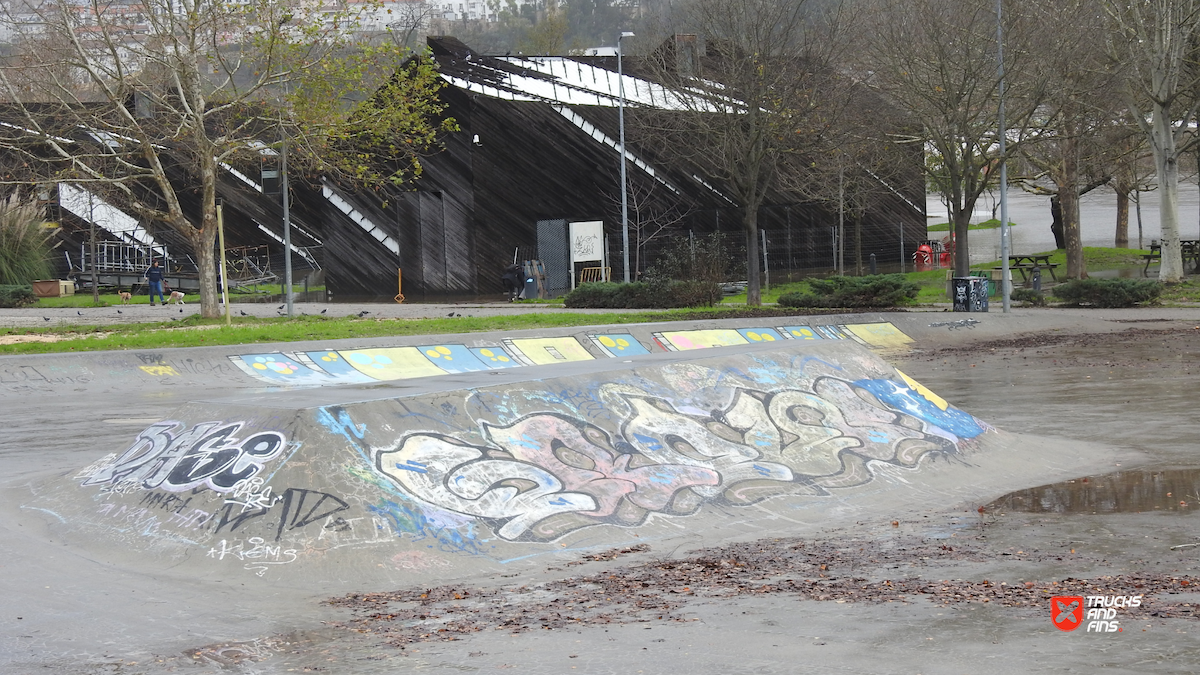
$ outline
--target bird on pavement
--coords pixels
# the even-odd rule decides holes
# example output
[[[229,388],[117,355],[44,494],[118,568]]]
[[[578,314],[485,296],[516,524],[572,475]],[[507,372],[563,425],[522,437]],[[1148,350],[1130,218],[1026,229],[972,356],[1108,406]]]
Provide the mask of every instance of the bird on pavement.
[[[242,316],[248,316],[248,314],[242,310],[239,310],[239,314]]]
[[[183,308],[180,308],[179,311],[179,313],[183,313]]]
[[[123,314],[122,310],[118,309],[115,311],[119,314]]]
[[[450,312],[447,316],[451,318],[452,318],[456,315],[455,314],[454,312]]]
[[[280,305],[277,309],[277,310],[281,310],[285,307],[286,303],[282,305]]]
[[[357,314],[358,317],[361,318],[370,313],[370,312],[365,310]]]
[[[320,313],[320,314],[324,315],[327,311],[327,309],[323,309]]]
[[[83,316],[82,312],[77,310],[77,315],[82,316]]]
[[[44,321],[49,322],[51,319],[48,317],[43,317]]]

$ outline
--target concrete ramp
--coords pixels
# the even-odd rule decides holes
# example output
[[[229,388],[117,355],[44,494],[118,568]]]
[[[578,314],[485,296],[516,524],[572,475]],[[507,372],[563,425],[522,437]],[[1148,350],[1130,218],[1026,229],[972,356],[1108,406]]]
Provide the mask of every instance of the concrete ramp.
[[[969,498],[971,477],[1015,467],[1016,439],[955,408],[860,345],[848,340],[780,343],[635,356],[631,358],[455,374],[397,383],[260,393],[189,403],[87,467],[44,483],[22,508],[47,515],[55,539],[67,538],[102,560],[167,569],[193,576],[243,577],[294,583],[304,580],[413,581],[413,575],[460,576],[550,554],[682,537],[696,545],[782,532],[799,523],[818,523],[866,505],[932,500],[943,506]]]

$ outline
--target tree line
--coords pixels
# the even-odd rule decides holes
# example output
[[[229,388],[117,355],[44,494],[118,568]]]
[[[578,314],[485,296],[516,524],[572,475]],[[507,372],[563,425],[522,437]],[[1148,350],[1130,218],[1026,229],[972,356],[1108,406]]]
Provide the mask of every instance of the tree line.
[[[941,195],[956,236],[955,273],[964,276],[969,268],[969,219],[982,195],[997,183],[1002,160],[1014,182],[1057,197],[1069,278],[1085,277],[1079,228],[1079,195],[1102,184],[1112,186],[1122,203],[1151,184],[1162,193],[1162,281],[1179,282],[1183,276],[1178,213],[1178,185],[1184,156],[1196,148],[1196,122],[1200,93],[1200,0],[683,0],[645,0],[637,5],[600,0],[565,0],[559,3],[506,3],[507,22],[525,21],[520,37],[528,53],[567,53],[631,28],[637,35],[625,44],[644,72],[676,92],[669,106],[630,110],[632,141],[706,169],[744,216],[750,303],[760,302],[756,215],[770,189],[832,204],[848,222],[919,167],[929,189]],[[376,18],[382,6],[357,4],[337,11],[300,2],[187,0],[125,2],[48,0],[36,4],[6,3],[3,24],[18,37],[0,59],[0,149],[6,153],[3,181],[27,186],[36,180],[72,182],[120,202],[141,219],[185,236],[198,254],[203,314],[217,315],[214,251],[217,176],[229,166],[252,166],[287,147],[297,172],[380,191],[419,179],[422,157],[437,150],[439,136],[456,130],[437,94],[443,85],[431,61],[412,49],[420,21],[364,29],[364,11]],[[463,37],[485,53],[517,48],[465,24]],[[1002,157],[997,115],[1002,95],[1007,110]],[[1127,244],[1127,230],[1117,225],[1116,244]]]

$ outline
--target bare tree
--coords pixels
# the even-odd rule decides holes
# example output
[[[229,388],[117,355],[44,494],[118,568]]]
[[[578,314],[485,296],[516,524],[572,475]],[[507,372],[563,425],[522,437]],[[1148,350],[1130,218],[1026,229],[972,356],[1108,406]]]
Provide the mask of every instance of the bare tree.
[[[297,159],[308,158],[310,170],[338,178],[402,182],[419,172],[418,156],[430,147],[438,127],[430,120],[441,112],[435,96],[439,82],[430,65],[410,60],[404,77],[396,74],[406,53],[390,41],[374,46],[353,47],[356,16],[349,13],[326,14],[315,6],[260,0],[232,4],[215,0],[147,0],[139,4],[95,0],[83,5],[67,0],[49,0],[33,9],[39,21],[14,24],[17,30],[37,30],[21,43],[28,47],[0,66],[0,93],[15,105],[0,137],[0,147],[21,155],[31,174],[20,178],[71,182],[100,193],[153,227],[167,228],[189,241],[198,262],[202,316],[218,316],[214,252],[217,184],[221,173],[242,162],[258,162],[264,138],[271,144],[282,134],[292,139]]]
[[[997,17],[993,0],[879,0],[863,13],[865,34],[860,70],[865,80],[884,94],[887,100],[906,114],[914,130],[896,140],[926,147],[929,159],[924,163],[930,184],[943,195],[955,236],[955,275],[966,276],[970,266],[968,229],[977,201],[996,180],[995,166],[999,158],[998,133],[999,76],[997,60]],[[1005,69],[1007,77],[1006,97],[1010,132],[1009,153],[1016,151],[1039,103],[1037,86],[1012,75],[1028,71],[1026,60],[1031,52],[1023,42],[1030,36],[1025,16],[1015,11],[1005,11]]]
[[[1037,32],[1041,26],[1054,25],[1054,33],[1044,39],[1026,40],[1037,55],[1028,65],[1044,88],[1041,107],[1032,121],[1037,127],[1030,130],[1031,140],[1021,146],[1022,155],[1037,171],[1035,178],[1046,178],[1055,186],[1053,190],[1035,190],[1055,195],[1061,231],[1055,231],[1056,240],[1066,252],[1066,277],[1078,279],[1087,277],[1082,251],[1079,199],[1083,194],[1111,181],[1112,169],[1107,162],[1112,152],[1105,133],[1122,111],[1115,89],[1117,72],[1106,64],[1103,35],[1104,27],[1103,17],[1089,0],[1039,0],[1023,6],[1031,18],[1024,26]]]
[[[679,227],[686,221],[690,209],[678,200],[667,194],[668,189],[653,179],[639,178],[637,172],[627,177],[626,199],[629,211],[629,228],[634,247],[632,267],[639,275],[647,266],[643,258],[649,244],[678,232]],[[615,170],[610,170],[611,180],[605,183],[618,185],[617,189],[605,195],[606,200],[620,219],[621,197],[619,190],[620,179]]]
[[[1159,280],[1174,284],[1182,281],[1184,272],[1181,249],[1178,204],[1179,160],[1192,142],[1186,122],[1194,118],[1200,101],[1196,94],[1200,80],[1200,70],[1195,59],[1197,41],[1200,36],[1200,0],[1105,0],[1104,5],[1111,26],[1108,48],[1112,62],[1127,69],[1125,97],[1133,117],[1146,135],[1154,158],[1160,199],[1161,259]]]
[[[804,152],[823,143],[822,135],[834,122],[830,91],[843,84],[832,67],[846,42],[840,38],[843,25],[840,3],[809,0],[695,0],[681,11],[689,31],[694,31],[703,42],[703,56],[697,42],[677,39],[658,51],[653,62],[656,77],[675,94],[665,110],[658,113],[639,111],[644,136],[656,138],[662,153],[690,163],[718,180],[723,195],[741,211],[747,258],[747,304],[761,305],[758,211],[770,189],[780,187],[779,174],[785,156]]]

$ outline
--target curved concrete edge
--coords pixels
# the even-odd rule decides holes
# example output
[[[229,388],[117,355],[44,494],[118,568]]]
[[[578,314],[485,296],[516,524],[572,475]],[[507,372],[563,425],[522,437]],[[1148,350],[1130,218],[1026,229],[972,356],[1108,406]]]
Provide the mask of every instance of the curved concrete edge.
[[[852,340],[881,353],[962,344],[1026,333],[1117,331],[1127,329],[1133,321],[1185,321],[1200,324],[1200,310],[1107,310],[1023,310],[1008,314],[990,313],[890,312],[636,324],[427,336],[384,337],[275,344],[57,354],[0,357],[0,399],[97,393],[115,394],[156,389],[186,395],[186,391],[271,390],[298,387],[359,385],[438,375],[590,360],[625,359],[647,354],[774,342],[837,340]]]
[[[856,343],[827,341],[684,354],[522,382],[468,386],[402,396],[290,406],[244,400],[191,402],[89,466],[35,486],[20,512],[47,522],[50,535],[111,564],[201,578],[238,579],[245,583],[307,584],[323,589],[465,577],[632,542],[676,546],[764,536],[909,509],[985,501],[1006,491],[1073,474],[1119,455],[1110,449],[1005,434],[954,408]]]

